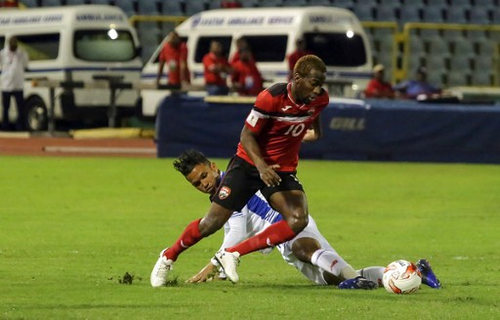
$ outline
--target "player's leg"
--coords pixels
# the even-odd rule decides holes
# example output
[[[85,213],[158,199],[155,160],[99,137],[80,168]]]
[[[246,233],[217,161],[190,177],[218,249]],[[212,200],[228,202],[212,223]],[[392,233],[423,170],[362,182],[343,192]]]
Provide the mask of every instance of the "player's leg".
[[[165,285],[169,271],[173,269],[173,264],[181,253],[189,248],[205,237],[208,236],[221,228],[231,215],[233,211],[231,209],[227,209],[213,202],[208,212],[204,218],[195,220],[188,224],[188,225],[174,244],[170,247],[162,251],[151,273],[150,280],[152,286],[157,287]]]
[[[307,198],[300,183],[293,173],[279,173],[282,180],[279,186],[273,187],[266,187],[261,190],[262,194],[268,199],[270,205],[284,217],[284,220],[278,222],[273,224],[258,234],[230,248],[225,249],[229,252],[236,252],[240,255],[244,255],[255,251],[280,244],[293,238],[308,225],[308,219]]]
[[[10,92],[2,91],[2,104],[3,108],[2,119],[2,129],[4,130],[8,130],[9,128],[9,114],[10,104],[11,94]]]
[[[383,286],[382,281],[383,275],[385,268],[386,267],[378,266],[369,266],[371,267],[366,267],[356,271],[361,276],[375,283],[380,287]]]
[[[14,97],[16,102],[17,113],[16,130],[20,131],[24,130],[26,126],[24,102],[23,101],[23,92],[22,90],[18,90],[13,92]]]
[[[356,285],[351,288],[360,289],[372,289],[377,285],[363,277],[359,278],[360,274],[355,271],[350,264],[349,264],[339,255],[322,235],[319,231],[313,218],[309,216],[309,222],[306,228],[296,236],[293,240],[289,241],[291,245],[293,255],[298,259],[304,262],[310,263],[324,271],[323,278],[328,284],[338,284],[343,281],[348,280]]]

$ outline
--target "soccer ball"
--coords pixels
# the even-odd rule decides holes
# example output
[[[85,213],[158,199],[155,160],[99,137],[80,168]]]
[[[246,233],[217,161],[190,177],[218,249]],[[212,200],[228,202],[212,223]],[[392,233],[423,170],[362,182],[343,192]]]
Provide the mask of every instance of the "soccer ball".
[[[421,284],[421,274],[420,272],[414,263],[404,260],[398,260],[391,263],[385,268],[382,281],[385,288],[388,292],[398,294],[408,294],[416,292],[419,288]]]

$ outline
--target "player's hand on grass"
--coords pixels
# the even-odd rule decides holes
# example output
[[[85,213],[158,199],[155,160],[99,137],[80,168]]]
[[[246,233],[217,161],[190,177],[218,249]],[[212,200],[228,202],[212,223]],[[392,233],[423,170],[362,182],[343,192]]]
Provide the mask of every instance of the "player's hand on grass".
[[[200,283],[210,281],[216,278],[217,272],[218,274],[217,267],[215,266],[210,262],[202,269],[195,275],[190,278],[190,279],[186,280],[186,283]]]
[[[257,167],[258,170],[260,175],[261,180],[269,187],[273,187],[279,185],[281,181],[281,177],[277,174],[275,170],[279,168],[281,166],[278,164],[274,164],[272,165],[265,165]]]

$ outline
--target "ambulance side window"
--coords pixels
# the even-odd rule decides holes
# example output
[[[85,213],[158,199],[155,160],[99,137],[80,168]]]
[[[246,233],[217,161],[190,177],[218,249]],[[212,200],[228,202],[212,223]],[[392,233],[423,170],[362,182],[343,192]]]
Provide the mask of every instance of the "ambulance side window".
[[[27,52],[30,61],[45,60],[53,60],[57,58],[59,53],[60,33],[49,33],[45,34],[21,35],[16,36],[20,47],[21,47]]]
[[[219,41],[222,45],[223,50],[223,54],[228,58],[232,37],[230,36],[205,36],[199,38],[196,44],[195,53],[195,63],[201,63],[203,58],[205,54],[209,52],[209,49],[211,41]],[[192,50],[189,47],[188,50]]]
[[[259,36],[251,35],[245,35],[244,37],[247,41],[252,52],[255,60],[258,62],[281,62],[285,60],[287,43],[288,39],[288,35],[257,35]]]

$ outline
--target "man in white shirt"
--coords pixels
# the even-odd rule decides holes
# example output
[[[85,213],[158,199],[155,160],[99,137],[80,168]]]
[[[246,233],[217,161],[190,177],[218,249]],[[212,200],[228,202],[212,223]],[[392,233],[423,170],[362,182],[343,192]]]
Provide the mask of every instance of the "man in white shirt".
[[[17,109],[17,115],[16,130],[23,130],[25,127],[25,114],[23,97],[24,77],[24,73],[28,66],[28,56],[25,51],[18,47],[18,45],[16,37],[11,37],[8,43],[8,47],[6,47],[0,51],[0,65],[1,69],[0,82],[0,86],[2,93],[3,110],[2,119],[2,130],[9,130],[9,112],[11,96],[15,97]]]

